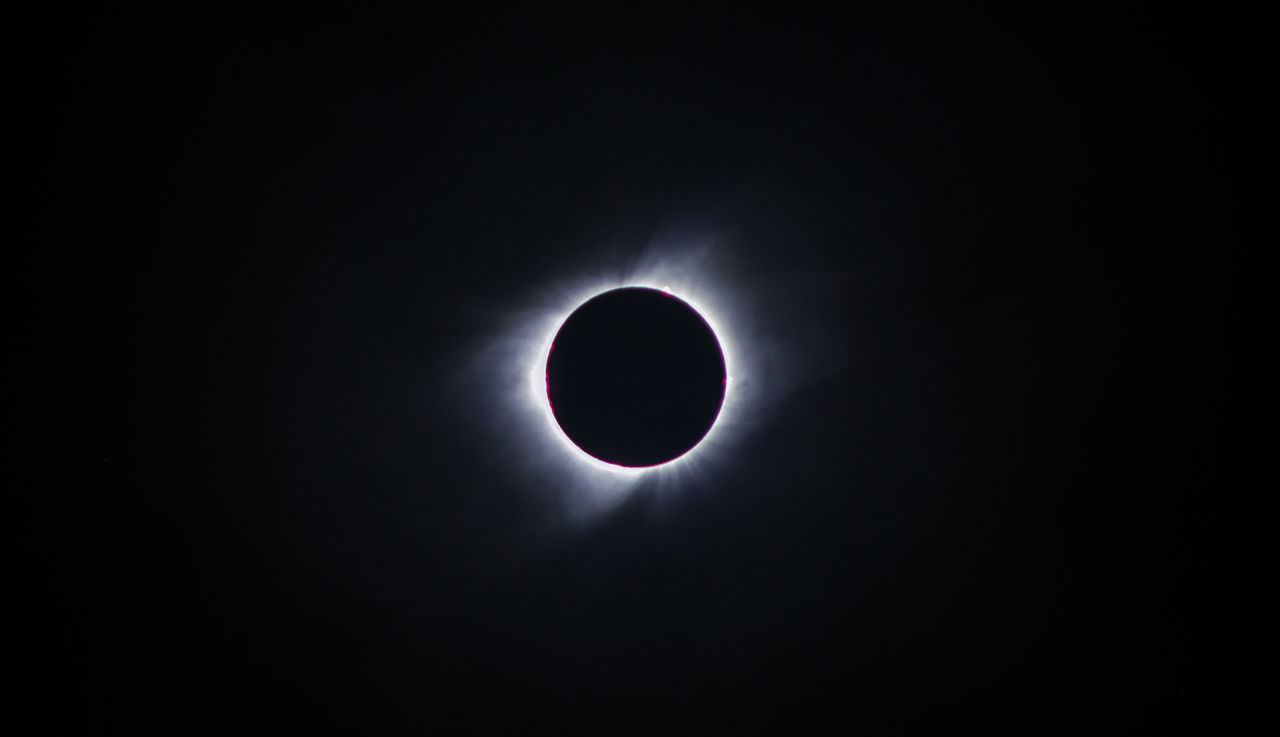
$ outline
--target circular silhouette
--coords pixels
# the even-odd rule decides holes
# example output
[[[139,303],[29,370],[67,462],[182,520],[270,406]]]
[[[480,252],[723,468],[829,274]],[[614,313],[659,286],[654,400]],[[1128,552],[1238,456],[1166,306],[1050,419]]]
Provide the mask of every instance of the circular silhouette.
[[[646,467],[662,464],[683,455],[699,443],[715,423],[725,395],[726,366],[718,340],[708,323],[688,304],[660,289],[628,287],[607,291],[585,302],[567,318],[553,341],[546,372],[547,393],[555,419],[571,441],[589,455],[606,462],[624,467]]]

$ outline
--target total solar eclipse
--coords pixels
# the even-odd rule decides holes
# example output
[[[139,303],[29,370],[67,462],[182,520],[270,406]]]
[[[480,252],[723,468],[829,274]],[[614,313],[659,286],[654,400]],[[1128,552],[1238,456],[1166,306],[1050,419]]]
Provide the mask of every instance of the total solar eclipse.
[[[624,287],[599,294],[578,307],[564,322],[553,340],[546,366],[547,398],[556,421],[569,440],[588,455],[607,463],[625,467],[652,467],[674,460],[697,446],[716,422],[725,396],[727,369],[720,343],[707,321],[691,306],[666,291],[645,287]]]

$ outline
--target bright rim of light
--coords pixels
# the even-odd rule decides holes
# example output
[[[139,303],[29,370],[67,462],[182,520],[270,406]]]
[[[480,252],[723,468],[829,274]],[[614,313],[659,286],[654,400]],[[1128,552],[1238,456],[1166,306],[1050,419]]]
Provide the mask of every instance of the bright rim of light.
[[[781,396],[793,371],[778,361],[796,353],[756,320],[788,309],[795,297],[773,283],[766,296],[758,282],[746,282],[741,258],[713,244],[681,245],[668,239],[637,251],[602,254],[594,270],[589,263],[558,277],[531,275],[530,291],[505,304],[492,304],[482,316],[489,330],[463,363],[450,395],[468,404],[466,411],[483,432],[480,444],[485,461],[520,480],[523,486],[572,519],[586,519],[614,507],[640,487],[665,494],[716,488],[715,478],[733,462],[741,440],[767,416],[769,408]],[[625,287],[645,287],[665,290],[695,309],[715,333],[730,379],[714,425],[694,448],[674,460],[651,467],[620,467],[590,456],[569,440],[555,419],[546,394],[546,365],[552,342],[570,313],[598,294]],[[788,298],[765,307],[762,299],[777,292]]]
[[[539,347],[540,361],[533,361],[530,372],[530,391],[541,406],[544,419],[549,429],[558,439],[567,452],[582,461],[609,474],[638,476],[661,469],[673,470],[679,465],[696,459],[700,448],[714,447],[714,438],[732,406],[734,359],[730,341],[712,314],[695,299],[674,291],[669,285],[640,281],[605,288],[587,295],[574,304],[556,323],[553,329],[548,332]],[[575,444],[565,433],[556,419],[547,394],[547,365],[554,339],[567,319],[585,303],[602,294],[622,288],[646,288],[661,291],[679,299],[695,311],[710,327],[718,343],[725,365],[725,392],[718,414],[708,432],[691,448],[675,458],[651,466],[635,467],[617,465],[592,456]]]

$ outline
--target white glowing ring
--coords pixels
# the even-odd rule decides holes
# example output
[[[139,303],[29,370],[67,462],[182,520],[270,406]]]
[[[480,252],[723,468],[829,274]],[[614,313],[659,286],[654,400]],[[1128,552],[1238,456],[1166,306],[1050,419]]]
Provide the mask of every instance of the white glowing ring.
[[[515,475],[532,492],[545,496],[551,508],[567,513],[569,519],[584,519],[617,505],[639,487],[662,493],[718,489],[717,477],[729,467],[742,438],[766,418],[769,409],[786,390],[787,378],[796,371],[783,361],[796,353],[787,342],[791,337],[771,334],[756,319],[790,309],[798,297],[771,282],[767,294],[755,283],[744,282],[744,264],[712,243],[692,246],[666,242],[651,244],[641,252],[602,254],[594,270],[588,264],[559,279],[533,276],[531,291],[509,303],[490,305],[485,321],[493,327],[462,363],[453,396],[482,399],[482,410],[473,417],[486,436],[478,444],[487,459],[493,448],[503,448],[501,471]],[[568,316],[596,295],[623,287],[643,287],[668,290],[698,312],[717,337],[726,368],[725,394],[715,422],[698,444],[676,459],[650,467],[622,467],[591,457],[568,438],[555,419],[546,392],[546,366],[552,343]],[[786,299],[765,308],[766,299],[780,294]]]
[[[695,300],[674,292],[670,286],[642,282],[624,284],[595,292],[578,302],[562,316],[553,329],[547,333],[539,348],[541,360],[533,363],[530,374],[530,391],[542,407],[542,413],[550,429],[569,452],[589,464],[609,473],[628,475],[638,475],[664,468],[673,468],[696,457],[698,450],[711,441],[732,403],[733,369],[734,365],[730,345],[713,316]],[[725,391],[717,416],[708,432],[691,448],[675,458],[651,466],[635,467],[617,465],[592,456],[575,444],[565,433],[555,417],[547,392],[547,367],[553,342],[566,320],[584,304],[597,296],[620,288],[647,288],[661,290],[681,300],[698,314],[711,329],[718,343],[725,366]]]

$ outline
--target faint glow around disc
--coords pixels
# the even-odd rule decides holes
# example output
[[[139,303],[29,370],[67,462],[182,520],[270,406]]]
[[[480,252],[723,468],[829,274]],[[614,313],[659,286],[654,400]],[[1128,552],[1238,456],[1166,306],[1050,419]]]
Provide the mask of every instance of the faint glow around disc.
[[[648,245],[641,253],[616,253],[566,276],[533,278],[530,293],[512,304],[496,305],[488,320],[494,327],[461,364],[453,396],[479,398],[482,410],[474,416],[485,433],[477,448],[504,448],[500,468],[516,476],[533,492],[546,495],[547,502],[575,519],[587,519],[618,504],[639,487],[670,492],[713,487],[714,474],[735,458],[735,445],[753,428],[765,420],[769,408],[785,390],[787,371],[779,369],[778,359],[796,353],[756,321],[759,314],[775,315],[799,297],[782,292],[782,304],[761,309],[759,285],[742,282],[740,259],[712,245],[682,245],[668,241]],[[546,369],[552,342],[569,315],[589,299],[606,291],[629,286],[656,288],[679,298],[700,314],[715,334],[726,365],[725,397],[713,426],[695,447],[677,458],[657,466],[638,468],[619,466],[596,459],[577,447],[564,433],[555,418],[547,396]]]

